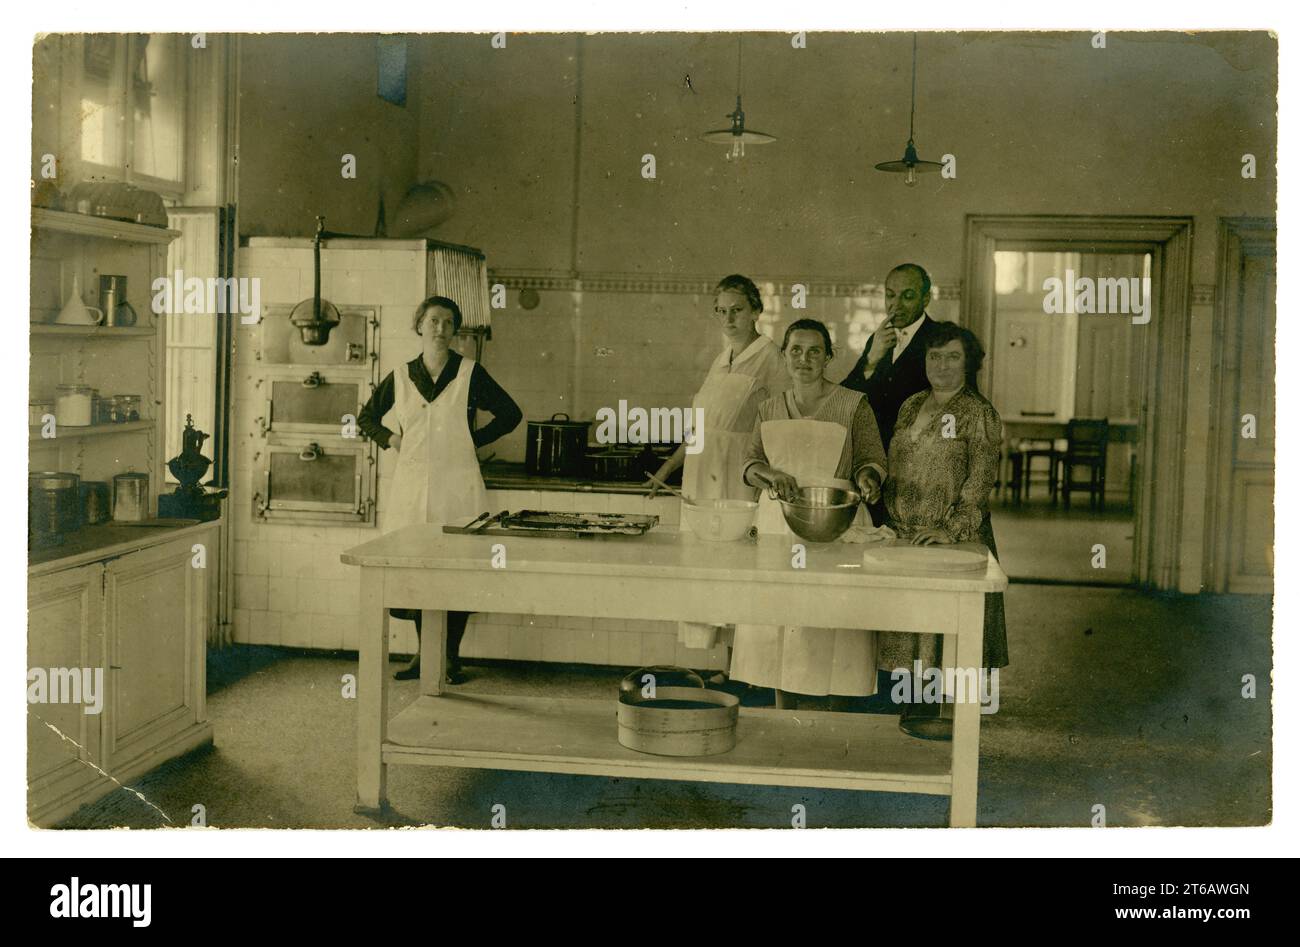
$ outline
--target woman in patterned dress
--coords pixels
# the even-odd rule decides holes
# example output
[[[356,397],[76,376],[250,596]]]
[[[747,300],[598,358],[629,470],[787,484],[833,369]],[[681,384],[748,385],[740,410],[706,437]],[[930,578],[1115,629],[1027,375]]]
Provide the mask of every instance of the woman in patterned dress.
[[[940,322],[925,342],[926,374],[931,387],[912,396],[901,406],[888,456],[889,477],[883,489],[888,523],[903,539],[922,545],[975,541],[986,546],[996,559],[997,554],[987,502],[997,474],[1002,440],[1002,423],[997,410],[978,392],[976,378],[985,354],[975,334],[951,322]],[[939,636],[881,632],[879,636],[879,665],[882,670],[911,669],[918,659],[924,668],[940,666]],[[989,669],[1008,665],[1003,593],[985,595],[983,667]]]

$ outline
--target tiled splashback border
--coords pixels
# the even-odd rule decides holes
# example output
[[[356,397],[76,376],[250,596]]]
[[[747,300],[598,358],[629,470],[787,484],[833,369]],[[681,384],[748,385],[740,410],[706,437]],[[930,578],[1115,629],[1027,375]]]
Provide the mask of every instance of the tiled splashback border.
[[[708,295],[717,283],[717,278],[693,277],[678,277],[600,272],[581,274],[559,271],[496,269],[488,268],[489,283],[501,283],[508,290],[530,289],[540,291],[652,293],[659,294]],[[804,286],[811,297],[857,297],[883,294],[883,283],[853,283],[828,279],[816,279],[751,277],[764,292],[790,296],[796,284]],[[947,281],[932,277],[934,298],[938,300],[961,300],[960,280]]]

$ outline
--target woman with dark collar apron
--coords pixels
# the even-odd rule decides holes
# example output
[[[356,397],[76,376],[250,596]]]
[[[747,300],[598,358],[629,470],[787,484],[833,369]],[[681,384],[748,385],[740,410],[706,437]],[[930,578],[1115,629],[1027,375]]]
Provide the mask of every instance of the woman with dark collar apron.
[[[434,296],[423,301],[413,314],[413,329],[423,340],[422,354],[386,377],[363,408],[357,422],[362,433],[385,449],[396,448],[398,457],[392,486],[381,514],[389,531],[415,523],[441,524],[458,518],[477,515],[487,509],[486,493],[475,449],[508,434],[522,421],[522,412],[480,364],[451,350],[449,344],[463,322],[459,306],[448,297]],[[460,683],[459,649],[470,613],[447,611],[447,683]],[[390,609],[391,616],[414,620],[418,640],[421,630],[421,612],[417,609]],[[419,677],[419,647],[411,662],[393,675],[399,680]],[[475,432],[471,427],[472,413],[481,408],[492,414],[492,421]],[[397,416],[397,433],[384,426],[380,420],[392,411]]]

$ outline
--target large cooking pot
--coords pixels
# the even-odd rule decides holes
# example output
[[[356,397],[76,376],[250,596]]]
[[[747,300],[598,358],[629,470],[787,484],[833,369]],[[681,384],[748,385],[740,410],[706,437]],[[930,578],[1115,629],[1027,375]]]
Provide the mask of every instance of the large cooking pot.
[[[592,452],[587,455],[587,462],[591,478],[597,481],[609,482],[638,481],[644,479],[643,466],[640,462],[640,452],[632,450],[613,448]]]
[[[529,475],[580,478],[584,476],[585,457],[591,421],[572,421],[567,414],[555,413],[550,420],[527,422],[526,471]]]

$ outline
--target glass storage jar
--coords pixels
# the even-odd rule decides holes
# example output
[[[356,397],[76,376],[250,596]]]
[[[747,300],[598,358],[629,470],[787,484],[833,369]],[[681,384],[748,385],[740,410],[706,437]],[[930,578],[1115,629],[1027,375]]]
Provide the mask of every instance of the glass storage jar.
[[[105,396],[101,398],[100,407],[99,423],[106,424],[120,423],[120,417],[119,396]]]
[[[57,390],[55,413],[57,424],[61,426],[73,427],[90,426],[92,422],[92,399],[93,389],[88,385],[58,385]]]
[[[121,423],[141,421],[141,395],[117,395],[119,419]]]

